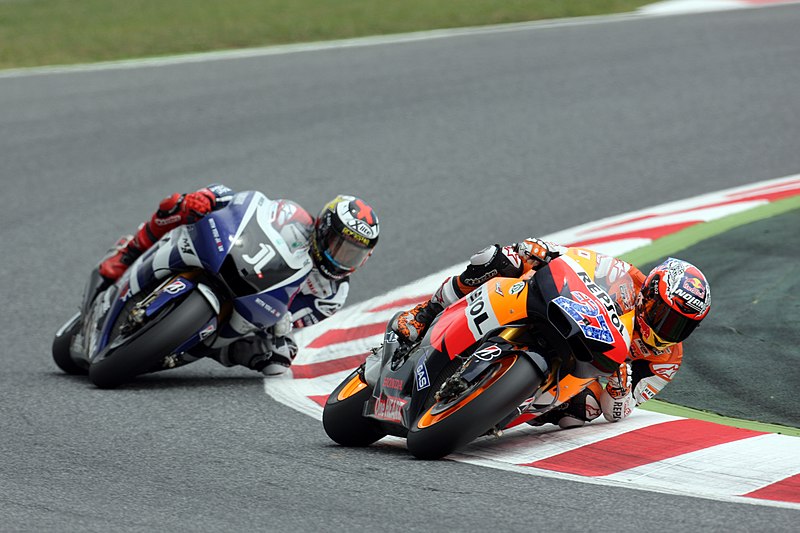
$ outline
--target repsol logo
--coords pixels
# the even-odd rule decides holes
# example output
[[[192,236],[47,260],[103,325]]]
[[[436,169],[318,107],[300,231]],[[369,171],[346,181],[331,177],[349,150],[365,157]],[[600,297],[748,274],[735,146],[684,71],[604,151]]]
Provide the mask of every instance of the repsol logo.
[[[488,305],[486,301],[480,297],[483,295],[481,290],[475,290],[466,298],[471,302],[467,310],[467,314],[468,318],[472,323],[480,335],[484,334],[481,324],[490,318],[486,309]]]
[[[624,336],[625,332],[625,329],[617,313],[615,304],[607,293],[602,288],[595,284],[589,275],[585,272],[578,272],[578,275],[592,294],[594,294],[603,304],[608,313],[611,321],[615,328]]]

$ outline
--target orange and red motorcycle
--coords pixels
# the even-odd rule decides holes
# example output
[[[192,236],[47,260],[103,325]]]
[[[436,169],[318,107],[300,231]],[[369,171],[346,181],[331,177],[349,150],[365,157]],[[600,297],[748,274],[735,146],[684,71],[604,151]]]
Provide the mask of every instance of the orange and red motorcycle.
[[[570,248],[567,253],[521,278],[494,278],[440,313],[420,343],[402,344],[388,325],[383,344],[330,394],[323,411],[323,426],[331,440],[346,446],[367,446],[388,435],[406,438],[408,450],[418,458],[433,459],[444,457],[483,435],[500,435],[502,430],[534,419],[558,407],[600,377],[609,377],[626,359],[630,346],[636,294],[632,277],[621,268],[612,268],[613,259],[586,249]],[[369,364],[379,365],[379,372],[364,369]]]

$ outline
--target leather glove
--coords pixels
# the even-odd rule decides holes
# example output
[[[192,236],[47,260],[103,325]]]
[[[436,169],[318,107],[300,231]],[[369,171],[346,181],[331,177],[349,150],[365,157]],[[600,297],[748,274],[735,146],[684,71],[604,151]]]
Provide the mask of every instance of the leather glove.
[[[269,354],[266,365],[259,369],[265,376],[275,376],[283,374],[289,369],[298,352],[298,346],[289,336],[268,336],[266,340],[266,346]]]
[[[630,364],[626,363],[621,365],[618,371],[608,378],[608,382],[600,398],[600,402],[604,417],[611,422],[616,422],[630,415],[635,407],[636,402],[631,393],[631,369]]]
[[[211,212],[216,202],[216,196],[209,189],[205,188],[195,192],[184,195],[180,207],[180,212],[183,219],[184,223],[193,223],[200,219],[207,214]]]
[[[152,218],[154,236],[159,237],[168,231],[182,225],[196,222],[212,210],[216,202],[216,196],[208,188],[184,195],[176,193],[162,200],[157,211]]]
[[[629,363],[623,363],[617,371],[608,378],[606,390],[612,398],[618,399],[623,397],[630,393],[632,381],[631,376],[631,367]]]
[[[537,268],[547,263],[552,259],[560,255],[559,246],[542,240],[537,238],[528,238],[514,246],[517,252],[531,267]]]
[[[392,321],[391,328],[401,340],[408,342],[415,342],[422,338],[430,325],[439,313],[443,310],[443,306],[431,300],[422,303],[407,311],[398,314]]]

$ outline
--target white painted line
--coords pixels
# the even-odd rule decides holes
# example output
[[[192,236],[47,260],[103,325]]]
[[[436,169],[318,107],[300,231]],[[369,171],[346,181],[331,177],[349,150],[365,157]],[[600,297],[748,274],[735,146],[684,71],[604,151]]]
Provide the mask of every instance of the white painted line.
[[[655,4],[651,9],[646,6],[635,12],[616,14],[544,20],[449,29],[443,29],[327,41],[268,46],[233,50],[192,53],[145,58],[72,65],[64,65],[0,70],[0,79],[60,74],[95,72],[179,65],[214,61],[243,59],[308,52],[408,43],[455,37],[602,24],[687,13],[725,9],[767,7],[768,4],[743,1],[713,0],[674,0]],[[792,3],[784,0],[773,0],[779,4]]]
[[[269,46],[234,50],[184,54],[159,57],[102,62],[87,64],[11,69],[0,71],[0,78],[6,78],[70,73],[91,72],[166,66],[213,61],[251,58],[362,47],[400,44],[463,36],[502,33],[615,22],[645,17],[645,14],[631,13],[611,15],[544,20],[538,21],[425,31],[316,42]]]
[[[800,439],[779,434],[767,434],[752,438],[735,441],[613,474],[604,478],[655,488],[673,487],[678,483],[701,487],[707,492],[722,495],[742,495],[784,479],[787,471],[800,472]]]

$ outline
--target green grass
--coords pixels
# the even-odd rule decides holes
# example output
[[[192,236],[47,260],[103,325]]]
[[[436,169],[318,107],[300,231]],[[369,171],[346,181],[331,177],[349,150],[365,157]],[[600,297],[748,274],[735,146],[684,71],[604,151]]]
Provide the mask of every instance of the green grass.
[[[729,231],[737,227],[782,214],[800,208],[800,196],[794,196],[776,201],[718,219],[691,226],[678,232],[656,240],[645,246],[622,255],[622,259],[638,267],[661,260],[688,248],[704,240]]]
[[[713,422],[718,424],[764,432],[769,433],[776,433],[789,436],[800,437],[800,428],[779,425],[729,417],[708,411],[699,410],[654,399],[641,405],[639,408],[645,410],[658,413]]]
[[[655,0],[0,0],[0,68],[9,68],[90,62],[335,39],[413,31],[626,12]]]
[[[688,248],[700,242],[744,225],[792,211],[800,208],[800,196],[792,196],[718,219],[691,226],[681,231],[656,240],[650,244],[622,255],[622,259],[641,268],[645,265],[659,261]],[[719,414],[673,404],[657,400],[652,400],[642,404],[641,409],[672,415],[703,420],[736,427],[800,437],[800,428],[791,427],[727,417]]]

